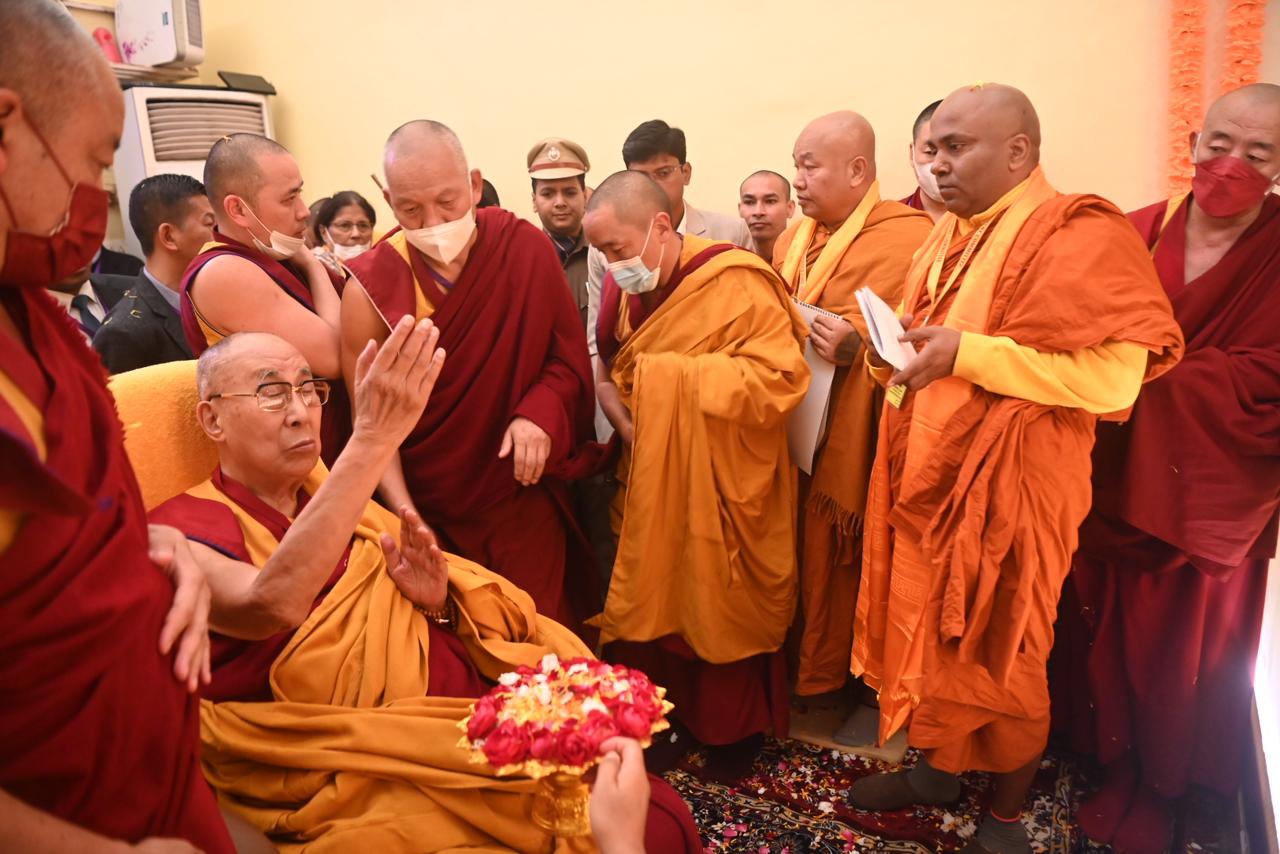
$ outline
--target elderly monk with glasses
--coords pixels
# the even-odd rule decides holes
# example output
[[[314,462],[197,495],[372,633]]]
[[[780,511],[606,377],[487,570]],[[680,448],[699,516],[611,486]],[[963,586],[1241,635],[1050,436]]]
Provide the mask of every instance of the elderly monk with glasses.
[[[217,450],[218,465],[209,479],[160,505],[150,515],[184,531],[212,589],[212,678],[200,711],[204,771],[225,806],[258,827],[284,850],[346,850],[357,841],[371,850],[430,850],[469,848],[547,851],[552,841],[527,821],[533,784],[526,778],[495,778],[458,747],[458,723],[501,673],[538,662],[547,653],[570,656],[590,654],[570,631],[538,614],[529,595],[490,571],[442,551],[432,533],[408,506],[393,515],[369,500],[391,458],[426,406],[445,358],[433,323],[405,317],[379,349],[369,342],[354,364],[354,432],[330,472],[319,461],[320,414],[331,389],[294,346],[271,333],[237,333],[205,350],[197,365],[196,421]],[[655,851],[700,850],[691,817],[674,791],[655,779],[647,829]]]

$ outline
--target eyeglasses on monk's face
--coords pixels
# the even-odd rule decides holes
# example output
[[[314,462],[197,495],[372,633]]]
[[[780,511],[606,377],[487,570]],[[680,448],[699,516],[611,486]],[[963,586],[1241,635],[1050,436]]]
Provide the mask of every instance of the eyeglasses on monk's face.
[[[270,412],[281,411],[290,404],[293,394],[297,393],[304,404],[309,407],[319,407],[327,403],[330,395],[330,380],[322,378],[313,378],[302,382],[295,386],[286,381],[273,381],[260,384],[255,391],[239,393],[219,393],[211,395],[206,399],[211,401],[219,398],[242,397],[254,397],[260,409]]]

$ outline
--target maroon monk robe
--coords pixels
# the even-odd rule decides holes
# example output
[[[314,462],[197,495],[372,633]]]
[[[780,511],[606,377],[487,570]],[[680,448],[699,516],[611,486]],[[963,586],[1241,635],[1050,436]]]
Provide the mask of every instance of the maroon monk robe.
[[[1077,748],[1094,751],[1104,763],[1136,757],[1141,782],[1166,798],[1178,798],[1192,782],[1230,795],[1239,784],[1249,732],[1249,701],[1262,612],[1268,560],[1275,550],[1280,482],[1280,197],[1271,195],[1258,219],[1215,266],[1190,283],[1184,283],[1187,200],[1161,233],[1165,202],[1130,215],[1154,252],[1154,261],[1187,340],[1181,364],[1144,388],[1127,425],[1100,425],[1094,457],[1094,509],[1082,528],[1080,549],[1060,620],[1063,636],[1055,672],[1055,725],[1070,733]]]
[[[26,514],[14,539],[0,560],[0,787],[39,809],[106,836],[134,842],[148,836],[183,837],[209,854],[234,850],[198,760],[198,699],[173,677],[173,656],[160,656],[157,642],[174,594],[172,583],[150,560],[142,499],[124,450],[122,431],[101,365],[65,312],[43,291],[0,286],[0,300],[24,338],[22,343],[0,330],[0,367],[43,414],[47,456],[42,463],[10,404],[0,395],[0,507]]]
[[[900,203],[917,210],[925,210],[922,198],[922,191],[918,186],[914,192],[907,197],[900,200]]]
[[[790,690],[784,651],[780,650],[725,664],[714,664],[701,660],[681,636],[671,635],[645,642],[616,641],[605,647],[604,658],[639,669],[668,690],[667,697],[676,707],[672,715],[687,727],[694,737],[706,745],[728,745],[769,730],[781,737],[789,731]],[[638,295],[629,295],[628,313],[633,329],[637,329],[676,291],[683,280],[716,255],[735,247],[725,243],[712,245],[693,257],[686,266],[677,266],[651,306],[646,308]],[[597,338],[600,356],[609,366],[622,346],[615,335],[623,295],[610,273],[602,282],[601,306],[597,322]]]
[[[590,475],[601,465],[602,448],[593,442],[594,387],[582,323],[552,245],[538,229],[499,207],[476,211],[478,234],[459,279],[446,291],[430,275],[417,250],[410,248],[413,270],[385,239],[349,264],[390,325],[415,312],[414,271],[434,309],[432,320],[440,330],[439,346],[449,355],[421,419],[399,450],[406,481],[417,510],[454,552],[498,572],[531,595],[539,611],[578,631],[582,620],[598,611],[600,603],[590,548],[575,519],[566,481]],[[514,479],[514,455],[498,459],[504,433],[514,417],[527,417],[551,436],[551,451],[541,481],[524,488]]]
[[[211,345],[196,315],[196,309],[189,294],[190,287],[204,266],[216,257],[233,255],[254,263],[287,294],[310,311],[316,311],[305,273],[288,262],[278,261],[215,230],[213,242],[220,245],[210,247],[191,260],[181,282],[180,317],[184,334],[193,354],[197,357]],[[333,377],[330,386],[330,398],[322,413],[321,438],[322,458],[326,465],[331,467],[351,434],[351,413],[346,388],[340,377]],[[331,280],[340,293],[344,282],[329,270]]]
[[[211,632],[213,679],[202,695],[213,702],[242,701],[256,702],[273,700],[269,679],[271,665],[291,639],[296,629],[289,629],[264,640],[246,641]],[[148,518],[151,523],[172,525],[193,539],[235,560],[252,563],[240,524],[229,506],[182,493],[151,511]],[[428,696],[478,697],[488,689],[455,634],[430,623]],[[241,483],[225,475],[218,467],[210,478],[216,488],[265,527],[278,542],[282,541],[293,521],[260,499]],[[317,607],[345,572],[351,550],[348,544],[331,575],[313,600],[311,611]],[[301,513],[311,496],[299,488],[297,512]]]

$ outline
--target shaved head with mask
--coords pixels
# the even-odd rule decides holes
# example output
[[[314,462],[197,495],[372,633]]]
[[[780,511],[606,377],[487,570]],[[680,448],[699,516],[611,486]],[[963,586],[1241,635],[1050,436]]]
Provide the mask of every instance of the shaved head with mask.
[[[1145,387],[1126,423],[1099,430],[1093,477],[1095,508],[1083,525],[1070,583],[1076,593],[1062,608],[1060,653],[1078,659],[1055,684],[1055,724],[1076,743],[1092,745],[1104,772],[1101,788],[1080,804],[1080,823],[1089,836],[1120,851],[1168,849],[1174,837],[1175,818],[1186,809],[1186,798],[1207,793],[1225,812],[1248,775],[1252,687],[1277,517],[1280,456],[1273,441],[1263,450],[1256,439],[1280,431],[1280,408],[1260,402],[1280,400],[1280,199],[1273,191],[1280,176],[1280,85],[1259,82],[1227,93],[1215,100],[1189,141],[1195,171],[1189,194],[1179,193],[1129,214],[1151,257],[1188,344],[1181,366]],[[1194,430],[1187,430],[1188,413],[1209,413]]]
[[[114,401],[104,384],[102,366],[45,289],[91,263],[107,230],[109,199],[102,187],[103,171],[111,166],[123,123],[123,98],[102,53],[61,4],[47,0],[4,0],[0,5],[0,344],[0,468],[8,484],[22,484],[0,498],[0,616],[0,675],[7,697],[0,707],[0,821],[6,846],[23,851],[150,849],[230,854],[235,847],[199,764],[199,690],[209,675],[206,583],[179,531],[148,525]]]
[[[795,691],[802,706],[827,710],[835,706],[843,722],[831,737],[856,746],[874,741],[874,733],[864,720],[872,712],[856,700],[869,700],[862,686],[850,685],[848,661],[862,547],[861,526],[883,392],[862,368],[864,343],[870,334],[855,293],[865,287],[890,305],[897,305],[910,260],[929,232],[932,223],[923,212],[881,197],[875,156],[876,132],[862,115],[845,109],[815,118],[802,129],[793,146],[795,196],[803,215],[794,219],[773,245],[772,262],[796,300],[810,306],[808,348],[833,366],[831,417],[823,439],[799,460],[803,501],[798,509],[800,564],[800,639]]]
[[[887,407],[879,452],[875,456],[851,662],[854,671],[879,693],[877,741],[883,742],[901,728],[922,756],[911,768],[862,778],[849,791],[856,808],[884,810],[953,802],[961,793],[960,772],[987,771],[995,776],[989,811],[964,849],[965,854],[1026,854],[1031,844],[1019,817],[1047,740],[1050,725],[1047,666],[1060,594],[1069,574],[1078,526],[1089,508],[1094,430],[1102,416],[1132,407],[1142,383],[1166,373],[1181,356],[1183,339],[1145,247],[1116,206],[1094,195],[1063,195],[1052,187],[1039,163],[1040,127],[1035,109],[1024,92],[1000,83],[962,87],[945,98],[931,118],[930,137],[937,149],[932,168],[948,210],[932,230],[905,278],[901,321],[915,357],[894,368],[871,352],[867,360],[897,402]],[[892,537],[891,527],[931,531],[927,538]],[[930,479],[927,499],[907,485]],[[969,584],[988,573],[1000,582]],[[975,482],[963,472],[985,471]],[[939,526],[938,507],[951,522]]]
[[[578,529],[564,513],[570,476],[587,439],[577,413],[591,406],[590,372],[580,314],[551,241],[535,226],[498,207],[479,208],[483,182],[480,171],[470,167],[459,135],[439,120],[417,119],[400,125],[388,137],[384,149],[385,193],[399,228],[347,264],[359,284],[345,289],[342,304],[342,356],[347,373],[368,341],[386,338],[388,324],[407,314],[437,322],[449,360],[431,406],[403,444],[381,487],[384,499],[394,506],[411,505],[469,559],[482,561],[529,592],[541,611],[576,629],[590,615],[593,579],[578,576],[591,569],[577,540]]]

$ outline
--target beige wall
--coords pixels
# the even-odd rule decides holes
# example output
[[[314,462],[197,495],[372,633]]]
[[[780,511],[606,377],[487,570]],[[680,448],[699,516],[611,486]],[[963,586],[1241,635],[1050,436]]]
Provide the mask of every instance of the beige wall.
[[[904,195],[914,187],[905,156],[910,124],[920,107],[960,85],[979,79],[1007,81],[1025,89],[1041,111],[1048,175],[1063,191],[1097,191],[1130,208],[1160,195],[1166,84],[1167,3],[1162,0],[982,0],[964,5],[836,0],[807,4],[722,0],[666,5],[604,0],[572,5],[491,0],[487,3],[391,0],[284,2],[209,0],[205,4],[208,80],[217,68],[262,74],[281,91],[273,106],[280,139],[299,156],[311,198],[349,187],[369,194],[383,139],[399,122],[423,116],[442,120],[458,130],[471,160],[497,187],[506,207],[530,216],[524,156],[539,137],[560,133],[585,145],[593,161],[592,181],[621,168],[620,142],[639,121],[659,116],[686,129],[694,172],[688,198],[701,207],[732,211],[740,178],[760,167],[791,174],[790,147],[806,119],[845,106],[864,112],[879,132],[878,151],[885,194]],[[1267,79],[1280,79],[1280,0],[1268,3]]]

